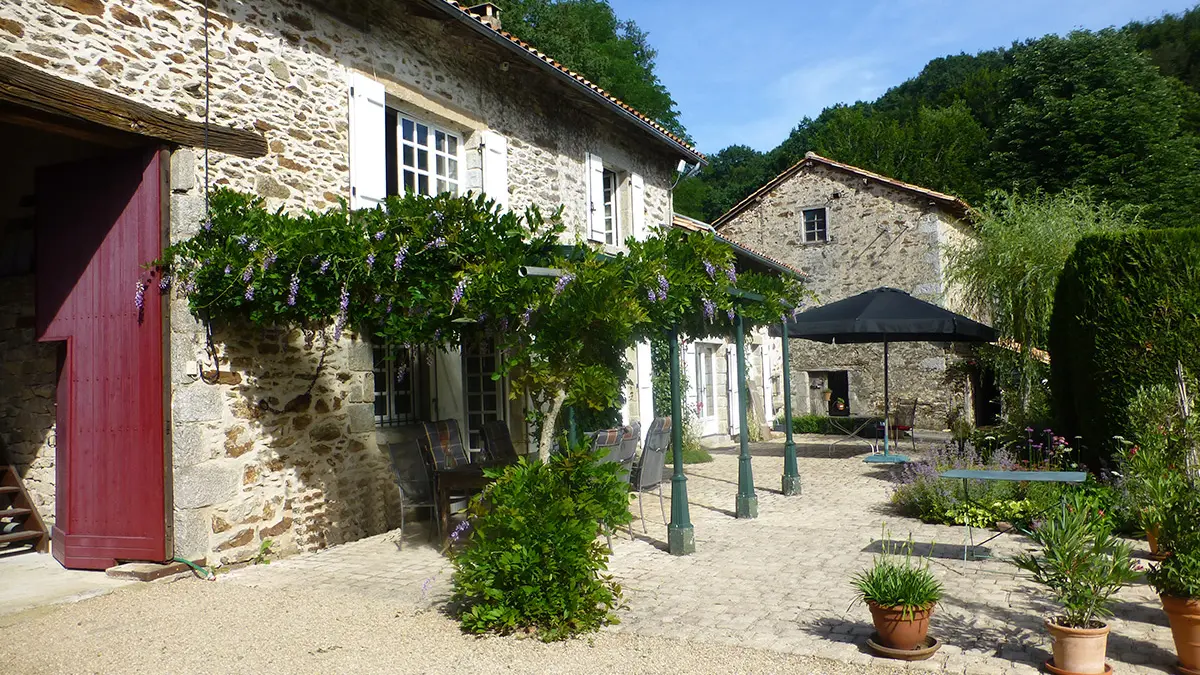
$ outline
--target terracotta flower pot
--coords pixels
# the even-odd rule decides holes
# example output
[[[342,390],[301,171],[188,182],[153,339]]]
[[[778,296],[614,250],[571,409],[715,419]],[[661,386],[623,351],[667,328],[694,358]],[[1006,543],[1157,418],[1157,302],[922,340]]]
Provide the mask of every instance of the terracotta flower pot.
[[[1150,558],[1161,561],[1167,557],[1168,552],[1160,549],[1158,539],[1158,534],[1159,530],[1158,526],[1146,529],[1146,535],[1150,551]]]
[[[1176,648],[1176,652],[1183,672],[1200,672],[1200,598],[1179,598],[1166,595],[1160,596],[1168,617]]]
[[[874,625],[883,646],[901,650],[914,650],[925,640],[933,605],[923,609],[915,609],[910,612],[905,611],[902,607],[883,607],[872,601],[868,602]]]
[[[1058,671],[1081,675],[1101,675],[1106,672],[1106,658],[1107,640],[1110,630],[1107,624],[1100,628],[1073,628],[1060,625],[1049,619],[1045,619],[1045,625],[1053,640],[1053,664]]]

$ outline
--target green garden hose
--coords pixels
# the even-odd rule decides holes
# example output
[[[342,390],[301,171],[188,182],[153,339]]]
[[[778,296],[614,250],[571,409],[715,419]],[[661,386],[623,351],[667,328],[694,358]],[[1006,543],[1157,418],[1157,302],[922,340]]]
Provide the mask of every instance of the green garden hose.
[[[216,577],[215,573],[210,569],[202,567],[191,561],[180,557],[174,557],[174,561],[183,563],[191,568],[196,572],[201,574],[205,580],[211,581],[215,581]]]

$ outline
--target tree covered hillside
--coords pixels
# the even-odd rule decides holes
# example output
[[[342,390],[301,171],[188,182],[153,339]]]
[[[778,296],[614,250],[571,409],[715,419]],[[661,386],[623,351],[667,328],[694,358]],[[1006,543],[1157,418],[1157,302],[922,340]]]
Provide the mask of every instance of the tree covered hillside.
[[[1183,14],[1098,32],[1076,31],[1064,37],[1051,35],[972,55],[963,54],[934,59],[916,77],[888,91],[875,101],[829,107],[814,119],[804,118],[778,147],[764,153],[738,144],[719,151],[700,175],[683,182],[676,191],[676,210],[711,221],[809,151],[981,203],[991,189],[1055,192],[1084,189],[1103,202],[1140,208],[1143,221],[1153,226],[1200,225],[1200,45],[1200,6]]]

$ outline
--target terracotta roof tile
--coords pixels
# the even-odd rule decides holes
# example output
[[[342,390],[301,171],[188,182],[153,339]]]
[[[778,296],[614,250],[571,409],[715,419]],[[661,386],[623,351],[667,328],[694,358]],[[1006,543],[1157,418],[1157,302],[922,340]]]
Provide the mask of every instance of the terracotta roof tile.
[[[673,143],[702,161],[706,161],[705,156],[688,143],[668,130],[653,119],[643,114],[577,73],[508,32],[491,27],[483,18],[468,11],[467,7],[453,0],[433,0],[434,3],[455,9],[490,31],[504,38],[530,55],[569,76],[582,86],[601,96],[614,106],[631,114]]]
[[[763,196],[804,168],[818,163],[871,180],[886,184],[898,189],[922,195],[942,205],[959,218],[970,220],[973,216],[974,210],[960,198],[902,181],[818,155],[809,151],[804,158],[781,173],[745,198],[724,214],[714,220],[713,227],[720,228]]]

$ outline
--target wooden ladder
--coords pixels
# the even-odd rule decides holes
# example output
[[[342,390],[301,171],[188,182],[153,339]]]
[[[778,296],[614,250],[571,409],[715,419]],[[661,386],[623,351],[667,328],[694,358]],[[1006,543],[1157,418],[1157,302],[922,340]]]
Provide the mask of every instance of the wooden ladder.
[[[0,552],[8,552],[24,546],[31,550],[45,552],[49,545],[49,537],[37,510],[25,489],[18,474],[12,465],[0,465]]]

